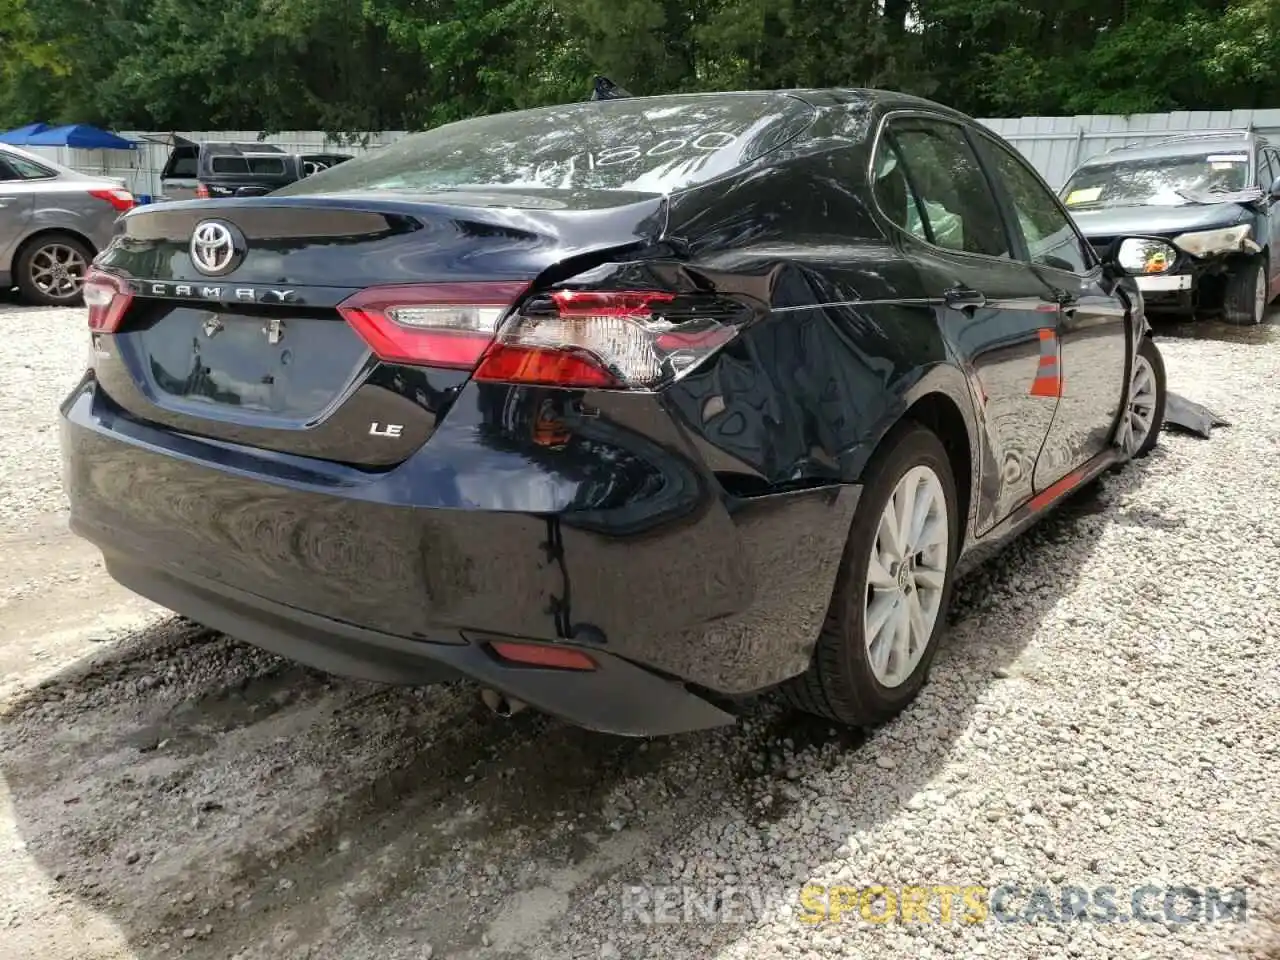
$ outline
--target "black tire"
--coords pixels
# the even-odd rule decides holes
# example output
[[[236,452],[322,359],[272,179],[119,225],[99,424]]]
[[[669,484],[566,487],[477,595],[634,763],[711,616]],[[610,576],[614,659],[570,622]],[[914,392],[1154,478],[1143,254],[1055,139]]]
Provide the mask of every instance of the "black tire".
[[[86,271],[93,258],[93,253],[81,240],[69,234],[61,233],[48,233],[40,236],[26,244],[16,259],[14,269],[14,280],[23,299],[28,303],[46,306],[74,306],[81,303],[81,283],[77,282],[73,290],[64,296],[56,296],[40,288],[32,274],[34,264],[39,253],[58,247],[70,249],[81,257]],[[83,271],[79,278],[83,281]]]
[[[1270,292],[1267,286],[1267,258],[1260,255],[1244,261],[1226,276],[1223,304],[1223,317],[1225,321],[1234,325],[1249,326],[1263,323]],[[1258,284],[1262,284],[1263,293],[1260,301],[1258,295]]]
[[[1166,375],[1162,355],[1153,339],[1149,335],[1142,338],[1138,350],[1138,356],[1149,364],[1155,381],[1155,399],[1151,428],[1145,440],[1132,455],[1135,460],[1147,456],[1157,443],[1163,426],[1167,398]]]
[[[864,487],[835,585],[832,600],[808,670],[784,684],[781,692],[789,704],[800,710],[853,726],[874,726],[892,718],[914,700],[924,682],[946,620],[951,596],[960,530],[955,481],[946,451],[932,431],[912,421],[903,421],[885,438],[865,473]],[[882,512],[901,478],[916,465],[930,466],[941,482],[949,519],[948,556],[938,615],[922,657],[908,678],[895,688],[884,687],[874,676],[864,640],[868,558],[874,545]]]

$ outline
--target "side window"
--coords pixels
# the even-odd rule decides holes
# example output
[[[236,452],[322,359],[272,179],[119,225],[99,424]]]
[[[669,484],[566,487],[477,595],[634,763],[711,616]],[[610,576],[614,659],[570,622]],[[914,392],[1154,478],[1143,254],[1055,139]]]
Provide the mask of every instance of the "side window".
[[[41,166],[22,157],[9,155],[5,157],[4,162],[14,173],[17,179],[27,180],[48,178],[54,176],[53,172]]]
[[[0,182],[13,181],[21,179],[16,172],[8,164],[6,158],[0,158]]]
[[[977,135],[976,139],[995,178],[1002,183],[1011,201],[1032,262],[1043,266],[1079,274],[1089,272],[1094,262],[1066,214],[1052,193],[1044,186],[1025,161],[1006,148],[985,136]]]
[[[1280,153],[1273,149],[1267,149],[1262,152],[1260,163],[1259,185],[1264,192],[1269,190],[1275,179],[1280,176]]]
[[[973,152],[959,127],[946,121],[923,118],[907,118],[890,122],[884,139],[890,139],[907,181],[915,193],[916,214],[922,221],[919,230],[903,225],[917,235],[925,234],[936,246],[963,252],[1006,258],[1010,256],[1010,243],[994,197]]]
[[[890,133],[886,132],[880,139],[874,163],[873,193],[880,210],[896,224],[920,239],[933,242],[933,238],[923,213],[924,207],[908,182],[900,152]]]
[[[283,158],[259,157],[249,157],[248,162],[248,169],[251,173],[267,175],[285,175],[285,162]]]

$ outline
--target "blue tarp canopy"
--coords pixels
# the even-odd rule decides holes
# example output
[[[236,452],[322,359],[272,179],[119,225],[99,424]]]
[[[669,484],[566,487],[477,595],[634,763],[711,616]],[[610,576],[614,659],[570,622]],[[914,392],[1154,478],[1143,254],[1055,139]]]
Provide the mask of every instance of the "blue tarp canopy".
[[[132,150],[136,147],[132,142],[87,124],[73,125],[47,128],[30,135],[24,140],[22,145],[66,147],[89,150],[106,149]]]
[[[27,143],[30,137],[49,129],[48,125],[43,123],[32,123],[0,134],[0,142],[12,145],[23,145]]]

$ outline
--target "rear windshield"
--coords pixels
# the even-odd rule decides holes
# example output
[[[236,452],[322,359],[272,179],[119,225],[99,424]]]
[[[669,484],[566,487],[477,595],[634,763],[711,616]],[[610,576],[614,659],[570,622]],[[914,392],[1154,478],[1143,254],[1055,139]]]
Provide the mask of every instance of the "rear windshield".
[[[167,166],[161,176],[179,178],[185,177],[192,178],[196,176],[198,171],[197,165],[198,151],[196,147],[177,147],[171,155]]]
[[[55,176],[54,172],[21,156],[7,153],[0,153],[0,170],[7,166],[15,175],[14,179],[24,179],[28,180],[49,178]],[[4,175],[0,175],[0,179],[4,179]]]
[[[283,159],[268,157],[217,156],[210,159],[211,172],[227,174],[248,174],[283,175],[286,171]]]
[[[607,100],[508,113],[459,122],[405,138],[388,147],[350,160],[276,193],[286,195],[358,191],[425,192],[473,187],[596,189],[667,193],[724,174],[758,157],[795,136],[810,123],[814,109],[797,98],[776,94],[725,95]]]
[[[1238,150],[1226,149],[1215,153],[1124,161],[1087,167],[1076,172],[1063,190],[1063,197],[1069,209],[1082,210],[1126,206],[1176,206],[1204,202],[1216,195],[1225,195],[1244,190],[1249,186],[1249,154]]]

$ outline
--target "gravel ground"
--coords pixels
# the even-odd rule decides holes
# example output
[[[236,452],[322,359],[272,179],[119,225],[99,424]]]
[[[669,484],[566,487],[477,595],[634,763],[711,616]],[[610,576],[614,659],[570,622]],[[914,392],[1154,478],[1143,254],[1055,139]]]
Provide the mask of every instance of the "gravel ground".
[[[865,740],[759,703],[738,728],[647,742],[596,736],[526,712],[506,724],[489,718],[468,688],[389,689],[338,680],[295,667],[169,615],[111,585],[92,550],[65,534],[53,408],[80,371],[86,349],[80,311],[0,308],[0,840],[0,956],[41,960],[121,960],[157,956],[272,958],[769,958],[862,957],[1141,958],[1280,957],[1275,896],[1280,875],[1280,587],[1280,329],[1235,332],[1206,328],[1161,339],[1174,389],[1217,409],[1236,425],[1206,442],[1169,434],[1149,460],[1107,478],[961,586],[950,633],[919,703]],[[1008,909],[1023,913],[1035,888],[1112,888],[1121,915],[1135,887],[1247,888],[1246,923],[962,923],[920,923],[802,922],[794,899],[804,883],[854,887],[1018,885]]]

